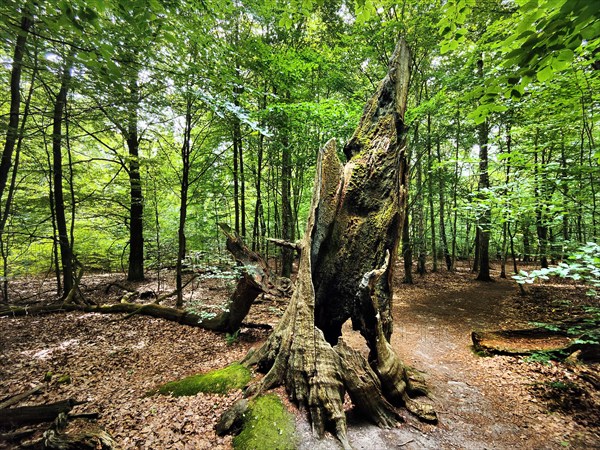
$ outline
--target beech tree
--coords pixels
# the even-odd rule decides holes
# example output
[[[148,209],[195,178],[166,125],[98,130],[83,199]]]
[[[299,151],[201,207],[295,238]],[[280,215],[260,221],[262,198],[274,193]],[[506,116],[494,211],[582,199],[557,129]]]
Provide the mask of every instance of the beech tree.
[[[414,399],[415,395],[424,393],[424,384],[417,374],[401,362],[389,343],[392,332],[391,302],[393,273],[406,199],[406,130],[404,119],[409,82],[410,55],[405,40],[400,40],[391,58],[388,73],[366,105],[356,131],[343,150],[348,161],[344,166],[338,159],[335,141],[329,141],[319,155],[310,214],[304,236],[300,244],[301,252],[297,282],[290,304],[273,333],[261,348],[247,356],[244,364],[256,366],[268,374],[248,391],[253,395],[283,383],[294,401],[307,408],[314,428],[320,436],[327,427],[331,427],[344,446],[348,447],[343,401],[346,390],[356,405],[375,423],[384,427],[396,424],[399,418],[390,403],[402,404],[423,420],[436,421],[436,416],[431,405]],[[348,319],[363,337],[370,350],[368,360],[344,341],[341,327]]]

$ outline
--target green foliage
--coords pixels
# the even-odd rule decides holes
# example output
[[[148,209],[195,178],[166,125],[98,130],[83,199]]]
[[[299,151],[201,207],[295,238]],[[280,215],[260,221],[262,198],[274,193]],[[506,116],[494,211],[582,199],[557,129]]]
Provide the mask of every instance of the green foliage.
[[[157,392],[164,395],[172,395],[176,397],[183,396],[191,396],[201,392],[224,394],[230,392],[231,390],[244,388],[251,379],[250,371],[243,365],[236,363],[226,367],[210,372],[191,376],[178,381],[170,382],[158,387]]]
[[[540,352],[536,352],[524,358],[525,362],[539,363],[547,365],[549,365],[552,360],[556,358],[553,354],[547,352],[541,351]]]
[[[268,394],[256,398],[250,405],[248,410],[245,414],[242,432],[234,438],[233,443],[235,449],[241,450],[268,449],[291,450],[297,448],[297,439],[295,427],[295,418],[286,408],[276,394]]]
[[[232,345],[236,343],[239,339],[239,336],[240,330],[237,330],[233,333],[226,333],[225,338],[228,345]]]
[[[551,277],[557,277],[570,279],[583,282],[593,287],[588,290],[587,294],[594,297],[598,296],[597,292],[594,288],[600,287],[600,245],[589,241],[587,244],[579,248],[577,252],[569,257],[568,262],[561,263],[554,267],[544,268],[529,272],[523,271],[512,277],[520,284],[532,284],[537,280],[547,280]]]

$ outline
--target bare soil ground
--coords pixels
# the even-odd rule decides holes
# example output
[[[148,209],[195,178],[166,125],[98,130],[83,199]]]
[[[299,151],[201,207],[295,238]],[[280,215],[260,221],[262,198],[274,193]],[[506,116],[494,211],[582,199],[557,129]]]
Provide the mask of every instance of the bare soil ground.
[[[424,372],[440,418],[439,425],[424,425],[405,413],[406,422],[396,429],[381,430],[365,422],[357,413],[349,411],[349,440],[356,449],[509,449],[600,448],[600,411],[597,391],[578,376],[578,368],[561,363],[543,364],[509,356],[481,357],[471,351],[470,333],[474,329],[520,328],[531,322],[558,319],[570,314],[587,301],[584,287],[564,283],[533,289],[528,297],[521,297],[514,282],[497,278],[493,283],[477,283],[465,268],[454,273],[440,272],[415,278],[415,285],[395,284],[395,328],[392,345],[407,363]],[[236,338],[147,317],[90,314],[67,313],[33,317],[0,318],[0,399],[38,385],[45,385],[44,393],[31,397],[21,405],[55,401],[71,397],[88,401],[74,411],[100,411],[99,425],[106,429],[124,449],[231,449],[231,437],[217,437],[212,429],[222,411],[243,394],[238,391],[225,396],[201,394],[185,398],[147,397],[146,393],[159,384],[221,367],[242,358],[250,347],[261,344],[269,331],[244,328]],[[205,277],[192,284],[188,300],[198,307],[222,303],[230,287],[226,281]],[[276,324],[286,302],[267,297],[253,306],[248,322]],[[123,294],[113,287],[106,292],[106,287],[119,276],[95,276],[84,279],[86,293],[97,299],[116,301]],[[316,441],[302,413],[297,413],[302,449],[339,449],[339,444],[331,437]],[[24,281],[20,290],[24,302],[45,301],[52,296],[39,280]],[[157,290],[155,279],[137,288],[141,291]],[[46,291],[45,297],[33,295],[33,287]],[[68,374],[71,382],[58,383],[59,375]]]

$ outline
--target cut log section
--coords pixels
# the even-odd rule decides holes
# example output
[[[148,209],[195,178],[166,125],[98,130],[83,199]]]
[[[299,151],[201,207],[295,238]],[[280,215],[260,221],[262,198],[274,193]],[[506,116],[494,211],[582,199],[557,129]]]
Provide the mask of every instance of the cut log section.
[[[565,350],[572,346],[575,338],[559,331],[553,331],[543,328],[532,328],[528,329],[487,331],[473,331],[471,336],[475,350],[488,353],[510,355],[528,355],[537,352],[553,352]]]

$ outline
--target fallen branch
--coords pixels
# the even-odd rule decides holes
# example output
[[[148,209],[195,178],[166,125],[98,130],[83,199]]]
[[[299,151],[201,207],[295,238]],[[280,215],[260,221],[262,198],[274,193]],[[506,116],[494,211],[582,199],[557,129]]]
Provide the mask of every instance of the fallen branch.
[[[27,406],[16,408],[8,408],[0,409],[0,428],[17,428],[25,425],[29,425],[53,421],[62,413],[68,413],[74,406],[85,403],[74,400],[73,398],[45,405]]]
[[[6,399],[0,403],[0,409],[8,408],[8,407],[16,404],[20,402],[30,396],[39,393],[43,390],[44,386],[37,386],[27,391],[13,396]]]
[[[169,292],[158,297],[157,298],[153,303],[158,305],[159,304],[163,301],[167,299],[176,295],[178,291],[177,289],[174,290]],[[186,288],[190,283],[197,279],[199,275],[195,274],[182,286],[182,290]]]
[[[273,238],[267,238],[267,240],[277,246],[287,248],[294,250],[295,250],[299,255],[301,250],[301,246],[299,241],[295,242],[290,242],[285,240]]]
[[[16,317],[21,316],[75,311],[88,312],[107,314],[114,314],[123,313],[127,314],[126,318],[136,315],[144,315],[176,322],[182,324],[201,328],[214,331],[231,332],[237,330],[242,324],[241,320],[235,329],[231,329],[231,322],[226,314],[219,315],[214,317],[203,317],[199,315],[185,310],[158,305],[153,303],[143,304],[123,302],[125,303],[86,306],[84,305],[71,305],[55,304],[28,308],[20,307],[13,307],[0,311],[0,316],[11,316]],[[259,328],[270,329],[271,325],[247,323],[242,325],[251,328]]]

